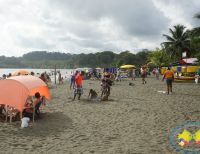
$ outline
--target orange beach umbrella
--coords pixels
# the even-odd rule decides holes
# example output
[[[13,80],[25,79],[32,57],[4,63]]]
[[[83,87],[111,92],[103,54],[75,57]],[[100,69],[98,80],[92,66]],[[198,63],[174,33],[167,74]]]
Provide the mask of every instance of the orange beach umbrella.
[[[12,76],[25,75],[30,75],[30,71],[26,70],[16,70],[18,71],[14,71],[12,74]]]
[[[38,92],[43,96],[50,100],[51,98],[48,87],[45,82],[44,82],[39,78],[34,76],[28,75],[26,76],[15,76],[4,80],[0,80],[0,104],[10,105],[10,106],[14,107],[20,111],[21,113],[23,110],[28,96],[34,96],[35,93]]]

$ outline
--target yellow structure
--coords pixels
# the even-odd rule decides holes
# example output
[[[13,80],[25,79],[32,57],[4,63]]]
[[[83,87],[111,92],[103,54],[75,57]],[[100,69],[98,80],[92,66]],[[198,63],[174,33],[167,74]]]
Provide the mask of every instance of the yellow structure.
[[[181,69],[180,73],[193,73],[198,72],[198,70],[200,67],[200,66],[172,66],[172,70],[175,72],[178,72],[178,67],[181,67]],[[167,69],[167,67],[162,67],[161,70],[161,74],[165,74],[164,73]]]
[[[125,69],[137,68],[134,66],[136,65],[123,65],[121,66],[120,67],[120,68]]]

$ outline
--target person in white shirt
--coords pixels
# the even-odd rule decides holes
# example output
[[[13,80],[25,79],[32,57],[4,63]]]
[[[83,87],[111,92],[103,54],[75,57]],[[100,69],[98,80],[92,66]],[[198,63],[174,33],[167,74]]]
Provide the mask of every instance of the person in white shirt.
[[[198,84],[199,76],[198,72],[197,74],[196,72],[195,79],[195,83]]]

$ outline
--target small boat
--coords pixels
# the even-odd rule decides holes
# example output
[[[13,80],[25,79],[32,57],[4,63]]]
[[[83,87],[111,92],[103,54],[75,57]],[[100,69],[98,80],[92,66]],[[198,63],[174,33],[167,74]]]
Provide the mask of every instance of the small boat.
[[[180,77],[175,77],[174,80],[177,81],[184,81],[185,80],[186,81],[191,80],[195,80],[195,77],[188,77],[182,76]]]

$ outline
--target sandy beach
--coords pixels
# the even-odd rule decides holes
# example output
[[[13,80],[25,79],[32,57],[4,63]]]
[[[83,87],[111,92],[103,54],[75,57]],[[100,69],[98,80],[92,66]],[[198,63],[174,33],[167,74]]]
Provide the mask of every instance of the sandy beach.
[[[37,120],[33,125],[31,122],[29,127],[25,129],[20,129],[20,122],[6,123],[1,123],[0,132],[0,153],[5,154],[18,154],[37,153],[60,154],[64,153],[69,154],[120,154],[176,154],[176,151],[169,145],[169,133],[172,128],[181,123],[188,120],[199,121],[200,117],[200,86],[193,83],[173,83],[173,89],[174,93],[171,96],[157,91],[165,91],[166,87],[165,83],[152,77],[148,77],[146,85],[141,84],[141,79],[136,77],[136,81],[131,81],[131,79],[127,79],[121,82],[117,82],[112,86],[110,100],[105,102],[93,101],[89,101],[87,98],[90,87],[94,89],[100,94],[100,81],[96,81],[88,80],[84,81],[84,93],[80,101],[76,100],[72,102],[73,91],[69,89],[69,82],[51,88],[52,100],[42,111],[42,118]],[[135,83],[135,86],[129,86],[129,82]]]

